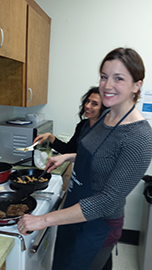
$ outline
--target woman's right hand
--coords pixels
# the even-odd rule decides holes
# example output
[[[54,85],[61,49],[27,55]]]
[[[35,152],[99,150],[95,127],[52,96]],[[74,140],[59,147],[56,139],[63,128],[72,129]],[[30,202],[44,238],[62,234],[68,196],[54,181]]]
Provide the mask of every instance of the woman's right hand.
[[[65,161],[65,155],[57,155],[59,156],[54,156],[49,158],[47,164],[45,168],[45,171],[46,169],[48,173],[49,173],[53,170],[57,168],[58,166],[62,165]],[[51,167],[47,170],[47,169],[50,165]]]
[[[72,162],[76,161],[75,160],[76,155],[75,153],[73,154],[66,154],[54,156],[49,158],[48,161],[47,166],[46,164],[45,171],[46,169],[48,173],[55,169],[59,166],[63,164],[63,163],[67,161]],[[50,165],[51,167],[48,170],[48,168]]]
[[[46,140],[49,139],[50,142],[53,143],[55,139],[55,136],[52,134],[48,132],[47,133],[41,134],[36,137],[33,142],[33,144],[39,140],[39,144],[40,144]]]

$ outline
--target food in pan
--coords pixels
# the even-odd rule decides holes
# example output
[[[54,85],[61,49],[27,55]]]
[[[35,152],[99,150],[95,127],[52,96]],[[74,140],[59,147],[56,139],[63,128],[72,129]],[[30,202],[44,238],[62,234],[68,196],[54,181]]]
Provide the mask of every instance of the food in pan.
[[[17,183],[26,184],[34,182],[38,179],[37,178],[33,176],[29,177],[31,176],[23,176],[23,180],[21,177],[17,177],[17,181],[16,179],[14,180],[13,181]],[[39,180],[39,182],[44,182],[48,181],[48,178],[44,178],[42,176]]]
[[[11,205],[7,208],[7,210],[6,215],[9,216],[13,216],[11,217],[16,216],[20,216],[24,215],[24,214],[28,209],[29,211],[29,207],[25,204],[13,204]]]
[[[6,213],[0,210],[0,219],[2,219],[6,217]]]

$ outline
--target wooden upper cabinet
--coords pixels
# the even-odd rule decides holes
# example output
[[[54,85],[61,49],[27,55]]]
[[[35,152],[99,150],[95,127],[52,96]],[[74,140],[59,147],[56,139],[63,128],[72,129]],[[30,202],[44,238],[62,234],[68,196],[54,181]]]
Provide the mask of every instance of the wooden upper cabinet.
[[[27,94],[26,97],[26,107],[38,105],[47,103],[48,81],[48,74],[49,58],[50,36],[51,19],[45,14],[36,5],[37,9],[36,11],[31,5],[28,5],[28,15],[27,44],[27,63],[26,70],[27,68],[26,87]]]
[[[50,39],[51,19],[39,6],[34,0],[0,0],[0,46],[0,105],[18,106],[25,107],[35,106],[47,103],[48,83],[49,50],[50,46]]]
[[[26,13],[27,5],[26,1],[20,0],[0,0],[0,56],[2,56],[19,61],[24,62],[25,62],[26,50]]]

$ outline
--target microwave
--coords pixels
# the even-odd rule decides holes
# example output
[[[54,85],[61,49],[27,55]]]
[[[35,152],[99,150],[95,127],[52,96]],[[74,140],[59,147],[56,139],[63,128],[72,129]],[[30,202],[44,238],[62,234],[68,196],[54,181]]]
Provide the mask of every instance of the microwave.
[[[16,148],[25,148],[28,146],[32,145],[34,139],[39,135],[44,133],[49,132],[53,133],[53,121],[51,120],[44,120],[40,122],[33,122],[26,124],[13,124],[7,121],[3,122],[0,123],[0,162],[6,162],[12,164],[25,159],[27,158],[31,158],[31,160],[26,163],[22,163],[22,166],[34,166],[33,155],[34,155],[34,151],[24,152],[16,150]],[[41,144],[36,146],[36,149],[38,149],[42,151],[49,151],[50,149],[50,144],[48,139]],[[26,119],[23,119],[23,123],[24,121]]]

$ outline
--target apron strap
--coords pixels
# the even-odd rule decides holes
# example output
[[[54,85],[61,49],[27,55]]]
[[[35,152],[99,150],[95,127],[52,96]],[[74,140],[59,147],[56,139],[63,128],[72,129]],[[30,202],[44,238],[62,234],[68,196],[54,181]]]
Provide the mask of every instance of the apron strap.
[[[135,107],[135,103],[132,108],[123,116],[120,120],[112,129],[102,142],[96,150],[96,152],[98,148],[101,147],[101,146],[105,141],[114,131],[123,120],[132,112]],[[101,117],[100,121],[102,119]]]

